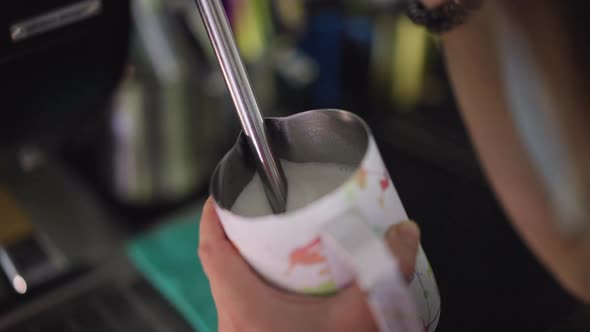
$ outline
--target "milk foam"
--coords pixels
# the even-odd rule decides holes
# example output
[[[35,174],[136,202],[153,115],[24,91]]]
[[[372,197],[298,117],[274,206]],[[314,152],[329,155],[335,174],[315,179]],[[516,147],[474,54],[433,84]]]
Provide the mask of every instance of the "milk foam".
[[[314,201],[329,193],[345,182],[354,172],[354,167],[339,164],[329,163],[298,163],[282,160],[281,163],[285,173],[288,183],[287,211],[292,211],[304,207]],[[238,197],[232,208],[232,212],[243,216],[254,217],[272,214],[272,210],[266,198],[263,185],[260,178],[257,173],[243,190]]]

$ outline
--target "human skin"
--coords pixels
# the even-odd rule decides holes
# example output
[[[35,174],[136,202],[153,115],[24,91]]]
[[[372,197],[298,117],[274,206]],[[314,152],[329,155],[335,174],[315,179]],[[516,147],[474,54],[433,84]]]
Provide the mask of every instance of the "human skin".
[[[313,297],[293,294],[274,288],[262,280],[243,259],[225,235],[213,205],[213,200],[209,199],[205,205],[200,224],[199,256],[210,282],[218,313],[220,332],[273,332],[277,331],[292,332],[304,331],[319,332],[339,331],[348,332],[365,332],[377,331],[363,293],[355,284],[332,296],[326,297]],[[401,271],[407,279],[412,275],[419,246],[420,231],[414,222],[403,222],[390,228],[386,235],[386,241],[399,262]]]
[[[588,193],[590,184],[588,170],[590,166],[590,116],[587,111],[590,106],[586,90],[588,78],[581,70],[578,51],[568,39],[572,37],[564,27],[569,23],[558,14],[561,4],[557,2],[532,0],[506,1],[486,1],[484,7],[472,15],[467,23],[441,35],[448,71],[463,118],[487,176],[496,194],[508,214],[513,225],[528,246],[561,283],[567,289],[582,300],[590,301],[590,233],[567,234],[560,226],[560,221],[538,173],[520,136],[510,113],[498,56],[497,42],[494,32],[499,8],[520,25],[529,42],[547,84],[555,105],[558,124],[567,133],[563,149],[569,149],[576,158],[574,163],[586,172],[580,178],[583,193]],[[425,6],[433,8],[445,2],[444,0],[423,0]],[[590,205],[590,197],[586,195],[586,206]]]

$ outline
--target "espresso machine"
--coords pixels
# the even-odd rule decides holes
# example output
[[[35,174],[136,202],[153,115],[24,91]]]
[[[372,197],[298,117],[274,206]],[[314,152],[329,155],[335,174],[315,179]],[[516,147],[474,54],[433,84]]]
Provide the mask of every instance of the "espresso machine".
[[[205,186],[210,172],[223,151],[219,133],[210,124],[229,125],[224,114],[217,110],[226,97],[206,81],[214,81],[215,75],[202,68],[190,42],[173,14],[186,6],[186,1],[55,0],[49,1],[27,0],[0,4],[0,108],[3,118],[0,122],[0,259],[2,270],[0,280],[6,279],[10,293],[30,293],[36,287],[81,266],[92,266],[123,246],[123,241],[145,222],[143,217],[200,195],[199,188]],[[210,86],[206,93],[193,87]],[[145,211],[140,217],[135,211]]]
[[[104,117],[110,97],[117,86],[127,61],[130,26],[129,2],[117,0],[26,0],[0,3],[0,109],[3,118],[0,122],[0,250],[1,280],[0,303],[5,304],[8,299],[25,299],[43,285],[72,272],[73,267],[70,263],[92,264],[106,255],[110,246],[122,240],[122,233],[117,224],[85,186],[69,172],[56,155],[66,141],[81,136]]]
[[[164,194],[178,200],[178,192],[165,186],[153,186],[155,190],[141,192],[124,180],[132,182],[133,175],[115,177],[118,165],[127,165],[138,149],[126,150],[137,141],[130,143],[117,134],[126,135],[129,131],[125,124],[153,125],[175,119],[168,127],[196,120],[183,117],[188,108],[178,101],[184,98],[177,83],[190,87],[183,79],[159,79],[153,61],[160,59],[144,49],[151,47],[141,35],[151,37],[163,33],[162,24],[154,21],[155,8],[140,5],[156,3],[144,1],[133,6],[128,0],[27,0],[1,3],[0,8],[0,112],[4,118],[0,121],[0,331],[63,331],[96,330],[191,331],[186,322],[156,290],[139,274],[125,254],[125,246],[141,226],[120,213],[106,194],[128,204],[152,204]],[[76,169],[86,169],[98,178],[106,192],[103,196],[99,188]],[[184,161],[184,151],[155,156]],[[147,114],[157,116],[143,123],[128,115]],[[75,168],[72,159],[91,160],[92,165]],[[155,180],[149,183],[171,183],[168,179],[152,176]],[[158,131],[141,130],[137,138]],[[152,135],[149,142],[160,142],[157,135]],[[142,77],[144,86],[137,88],[138,77]],[[180,180],[184,185],[192,180],[182,176]],[[140,107],[128,101],[140,99]],[[139,99],[131,92],[141,91]],[[179,50],[177,44],[167,50]],[[119,150],[111,149],[115,141]],[[154,147],[157,152],[169,150]],[[139,154],[153,151],[143,149]]]
[[[95,293],[91,285],[117,284],[138,277],[116,254],[133,234],[121,216],[113,212],[57,157],[64,145],[76,142],[76,154],[91,154],[93,158],[85,159],[84,168],[98,179],[109,179],[112,197],[136,207],[179,197],[175,188],[168,190],[170,184],[207,180],[208,166],[199,164],[200,178],[167,178],[168,173],[187,174],[187,168],[175,168],[160,160],[182,160],[184,165],[195,165],[193,160],[184,158],[180,150],[159,150],[167,145],[183,146],[159,140],[162,130],[172,131],[189,118],[184,112],[160,113],[159,108],[191,103],[199,85],[209,102],[197,95],[199,107],[221,109],[220,104],[231,105],[218,72],[203,74],[202,68],[186,70],[186,62],[172,71],[164,59],[177,58],[178,50],[191,47],[177,41],[150,46],[145,40],[188,33],[194,41],[204,37],[193,0],[165,0],[183,26],[176,30],[161,21],[154,5],[165,1],[95,0],[24,0],[0,2],[0,330],[22,331],[20,321],[59,303],[75,292]],[[528,253],[508,225],[487,186],[463,132],[453,127],[461,121],[450,121],[438,105],[429,107],[434,118],[425,113],[394,110],[388,105],[392,92],[409,96],[403,104],[413,108],[424,86],[433,87],[433,80],[404,80],[405,86],[391,87],[396,67],[408,74],[408,59],[419,62],[409,76],[422,72],[429,57],[425,49],[434,49],[424,33],[391,17],[404,1],[392,0],[359,1],[269,0],[275,15],[283,15],[283,21],[263,22],[287,36],[275,39],[279,45],[257,45],[257,35],[244,56],[251,61],[254,85],[258,77],[276,77],[276,81],[260,79],[261,102],[273,99],[272,85],[283,87],[275,99],[288,100],[288,106],[302,111],[307,98],[317,105],[339,107],[337,96],[315,87],[335,82],[346,86],[344,96],[357,96],[358,80],[332,77],[320,69],[332,65],[332,55],[348,55],[341,60],[349,72],[378,85],[367,94],[348,103],[359,110],[376,109],[380,112],[363,111],[375,133],[408,212],[419,222],[441,286],[444,312],[440,331],[473,330],[475,325],[465,325],[489,317],[491,322],[498,303],[514,316],[504,318],[529,327],[524,311],[546,319],[569,312],[572,302]],[[109,290],[104,302],[116,309],[109,314],[124,316],[123,301],[143,304],[138,312],[155,311],[149,322],[172,311],[146,295],[148,286],[135,284],[133,291],[128,288]],[[532,281],[515,286],[519,294],[510,294],[511,302],[501,302],[503,292],[491,287],[479,287],[490,279],[508,284],[520,276],[533,275]],[[470,254],[490,258],[488,262],[474,263],[468,268],[484,272],[469,279],[456,271],[463,271]],[[226,142],[222,141],[215,146],[199,145],[199,153],[208,155],[214,165]],[[212,140],[219,117],[200,120],[200,129]],[[496,262],[497,250],[481,248],[488,243],[498,245],[498,239],[505,243],[506,261]],[[477,307],[467,301],[476,290],[495,300]],[[177,317],[166,321],[162,330],[190,331]],[[415,50],[388,44],[388,40],[412,39]],[[239,1],[223,1],[231,16],[238,16]],[[114,263],[88,274],[89,267],[106,259]],[[348,8],[362,8],[345,21],[338,16]],[[142,324],[125,322],[126,330],[151,330]],[[322,47],[341,39],[341,30],[349,33],[343,41],[329,51]],[[142,124],[131,139],[127,134],[130,124]],[[417,190],[415,184],[424,182],[433,189],[427,192]],[[72,304],[72,313],[90,301],[83,299]],[[55,280],[67,280],[68,286],[55,291]],[[101,153],[114,143],[118,139],[116,153]],[[237,134],[237,123],[229,131],[230,144]],[[212,57],[209,49],[196,52],[206,59]],[[513,271],[510,277],[499,268],[508,265]],[[48,289],[59,296],[36,296]],[[113,136],[104,135],[105,125],[112,126]],[[98,166],[107,159],[112,168],[103,169]],[[364,20],[357,18],[378,14],[382,17]],[[17,306],[34,297],[34,305]],[[137,104],[146,105],[149,112],[140,112]],[[128,170],[135,168],[137,177],[129,176]],[[87,144],[89,136],[100,142]],[[359,63],[372,73],[366,76]],[[530,300],[528,295],[539,296],[539,301]],[[474,311],[467,319],[461,312]],[[478,248],[469,252],[461,246]],[[462,232],[467,240],[457,241]],[[269,73],[267,63],[276,66]],[[287,43],[294,47],[279,49]],[[365,104],[367,98],[377,105]],[[426,127],[424,118],[432,119]],[[473,203],[466,210],[465,201]]]

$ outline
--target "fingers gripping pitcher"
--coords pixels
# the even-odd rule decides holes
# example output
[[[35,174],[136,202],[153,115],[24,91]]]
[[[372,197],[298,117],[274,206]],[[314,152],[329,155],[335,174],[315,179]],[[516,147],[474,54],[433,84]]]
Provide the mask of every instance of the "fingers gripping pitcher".
[[[329,295],[356,281],[367,294],[367,301],[381,331],[435,331],[440,315],[440,299],[434,275],[424,252],[421,248],[418,253],[415,272],[409,282],[409,292],[399,270],[397,260],[390,252],[383,239],[386,231],[391,225],[408,220],[407,216],[368,127],[360,118],[351,113],[338,110],[314,110],[283,118],[270,118],[265,120],[273,148],[281,160],[289,181],[289,190],[286,213],[273,214],[265,198],[262,185],[256,178],[256,168],[247,143],[242,133],[236,144],[220,162],[212,178],[211,190],[219,216],[228,237],[252,267],[270,283],[286,290],[307,295]]]

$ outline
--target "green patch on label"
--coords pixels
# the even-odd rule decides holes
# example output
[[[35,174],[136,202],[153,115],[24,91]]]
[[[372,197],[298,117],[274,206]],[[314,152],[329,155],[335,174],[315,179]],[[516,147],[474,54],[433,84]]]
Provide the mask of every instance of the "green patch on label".
[[[356,199],[358,189],[356,187],[353,182],[350,182],[346,184],[344,189],[345,191],[345,196],[348,202],[354,202]]]
[[[335,293],[337,291],[337,287],[335,282],[331,280],[324,283],[323,283],[316,287],[307,287],[302,289],[302,292],[309,295],[327,295]]]

